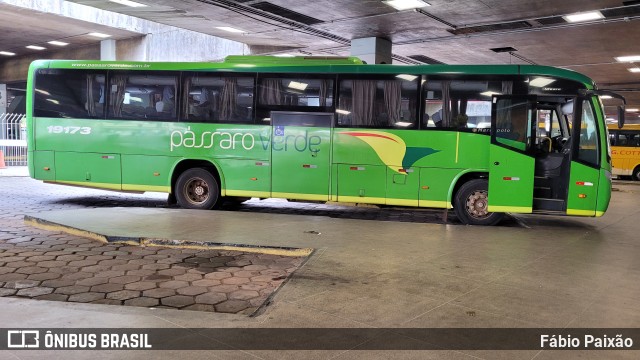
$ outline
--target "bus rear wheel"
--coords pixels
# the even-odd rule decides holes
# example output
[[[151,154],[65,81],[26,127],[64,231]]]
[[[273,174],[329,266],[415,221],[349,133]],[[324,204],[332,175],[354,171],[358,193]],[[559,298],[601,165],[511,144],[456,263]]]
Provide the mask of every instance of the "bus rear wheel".
[[[456,194],[454,200],[454,209],[458,218],[463,224],[472,225],[482,225],[489,226],[497,224],[504,217],[503,213],[488,212],[488,182],[484,179],[473,179],[462,185]]]
[[[636,181],[640,181],[640,166],[637,166],[634,170],[632,174],[632,179]]]
[[[213,209],[219,202],[220,192],[218,183],[213,175],[205,169],[201,168],[195,168],[184,171],[178,178],[175,187],[175,191],[177,202],[182,208],[197,209]]]

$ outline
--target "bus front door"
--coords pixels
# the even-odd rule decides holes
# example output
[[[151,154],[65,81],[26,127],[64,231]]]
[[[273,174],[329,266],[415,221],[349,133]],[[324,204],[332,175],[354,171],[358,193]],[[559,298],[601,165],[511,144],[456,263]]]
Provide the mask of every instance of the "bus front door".
[[[271,111],[272,131],[272,186],[271,193],[272,197],[304,200],[329,201],[329,196],[331,150],[331,125],[334,117],[334,113],[318,113]]]
[[[536,96],[494,96],[492,103],[492,113],[489,176],[488,199],[488,211],[495,212],[532,213],[533,208],[533,202],[535,159],[531,148],[535,142],[535,134],[533,117],[536,101]]]

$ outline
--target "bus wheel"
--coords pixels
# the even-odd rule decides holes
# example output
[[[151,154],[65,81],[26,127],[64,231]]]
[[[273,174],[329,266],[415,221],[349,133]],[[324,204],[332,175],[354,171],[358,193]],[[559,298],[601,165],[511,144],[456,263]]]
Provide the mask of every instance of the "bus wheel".
[[[488,182],[484,179],[474,179],[463,184],[456,194],[454,200],[454,209],[458,218],[463,224],[474,225],[484,225],[488,226],[497,224],[503,218],[504,214],[488,212]]]
[[[175,192],[177,201],[182,208],[197,209],[213,209],[219,201],[219,186],[214,176],[208,171],[202,168],[193,168],[185,171],[177,179]]]
[[[634,170],[632,175],[632,179],[636,181],[640,181],[640,166],[637,166]]]

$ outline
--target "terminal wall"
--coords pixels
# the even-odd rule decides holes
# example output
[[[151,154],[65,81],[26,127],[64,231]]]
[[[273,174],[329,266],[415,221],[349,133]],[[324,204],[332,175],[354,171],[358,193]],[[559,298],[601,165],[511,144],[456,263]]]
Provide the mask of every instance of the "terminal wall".
[[[215,37],[208,35],[174,28],[158,33],[152,33],[142,37],[117,41],[117,60],[140,61],[219,61],[230,55],[241,55],[249,53],[249,49],[247,45],[237,42]]]

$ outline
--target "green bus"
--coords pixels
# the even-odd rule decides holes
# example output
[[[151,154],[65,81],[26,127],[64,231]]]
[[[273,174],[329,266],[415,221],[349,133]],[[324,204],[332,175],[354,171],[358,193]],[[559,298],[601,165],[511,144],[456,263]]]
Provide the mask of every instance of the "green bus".
[[[582,74],[552,67],[529,65],[366,65],[356,58],[311,57],[231,56],[220,63],[105,62],[97,61],[37,60],[30,65],[27,95],[28,159],[30,176],[46,182],[130,192],[165,192],[183,208],[212,209],[224,202],[256,197],[453,209],[463,224],[490,225],[498,223],[506,212],[590,216],[602,216],[607,209],[611,192],[611,160],[603,109],[592,80]]]

